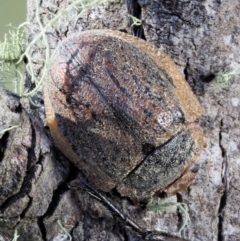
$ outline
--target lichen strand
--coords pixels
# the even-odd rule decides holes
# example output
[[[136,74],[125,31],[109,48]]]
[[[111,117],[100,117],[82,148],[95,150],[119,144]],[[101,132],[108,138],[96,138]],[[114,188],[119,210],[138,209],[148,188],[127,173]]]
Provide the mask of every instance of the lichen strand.
[[[157,61],[152,55],[160,53],[151,45],[147,45],[133,37],[108,30],[99,31],[95,30],[72,35],[57,48],[53,57],[56,61],[51,69],[51,76],[45,89],[48,93],[54,116],[58,130],[54,131],[50,123],[50,127],[56,143],[63,153],[71,159],[74,152],[74,163],[82,169],[83,163],[79,164],[77,158],[83,160],[93,167],[101,173],[110,177],[114,183],[119,183],[138,165],[146,158],[146,154],[143,150],[146,145],[156,148],[163,144],[185,129],[185,124],[196,120],[200,112],[199,105],[187,86],[178,73],[175,65],[167,56],[161,53]],[[178,94],[178,87],[185,94],[184,99],[189,98],[187,106],[182,105],[183,97]],[[195,109],[199,109],[199,113],[189,112],[188,109],[191,104],[195,104]],[[97,174],[92,180],[95,185],[103,189],[98,183]],[[169,61],[168,64],[158,64],[162,61]],[[71,146],[71,154],[66,150]],[[59,138],[63,137],[64,141],[59,142]],[[88,170],[88,176],[93,175]]]

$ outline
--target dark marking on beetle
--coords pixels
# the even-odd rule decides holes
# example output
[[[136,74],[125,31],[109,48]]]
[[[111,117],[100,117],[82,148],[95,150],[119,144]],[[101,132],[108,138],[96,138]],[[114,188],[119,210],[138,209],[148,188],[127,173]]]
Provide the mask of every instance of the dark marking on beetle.
[[[161,68],[160,69],[164,76],[168,81],[171,85],[172,87],[176,88],[176,86],[173,81],[171,77],[171,76],[168,75],[166,71],[167,70],[165,70]]]
[[[152,117],[153,113],[146,109],[144,109],[144,114],[148,116],[146,117]]]
[[[106,60],[110,60],[109,59],[113,61],[116,59],[114,58],[111,51],[109,50],[105,50],[104,52],[106,55]]]
[[[145,158],[136,168],[129,173],[124,182],[126,186],[132,188],[136,188],[140,191],[150,190],[155,188],[156,184],[158,185],[159,189],[164,188],[159,186],[158,180],[161,179],[165,181],[163,182],[169,184],[173,182],[173,177],[180,176],[185,165],[194,153],[196,151],[196,147],[194,141],[191,136],[190,132],[188,130],[178,134],[164,144],[156,148],[156,150]],[[148,182],[144,181],[146,176],[148,177]]]
[[[132,100],[132,96],[128,93],[127,89],[122,86],[119,82],[117,78],[107,69],[105,69],[105,73],[110,77],[113,82],[121,92],[131,100]]]
[[[154,145],[153,147],[153,145],[148,143],[144,143],[142,146],[142,151],[146,156],[153,152],[154,152],[155,148],[156,149]]]
[[[151,93],[149,88],[147,86],[144,91],[144,94],[150,94]]]
[[[7,133],[6,131],[0,139],[0,162],[3,160],[4,156],[4,152],[7,146],[9,134],[9,131],[7,131]]]
[[[128,133],[132,135],[136,141],[140,142],[138,143],[143,143],[143,141],[139,135],[135,130],[134,132],[134,128],[133,128],[136,124],[133,119],[129,116],[128,117],[127,113],[121,111],[121,109],[116,106],[112,104],[110,105],[114,115],[115,116],[118,123],[120,127],[128,131]],[[126,103],[121,103],[124,104],[126,105]],[[127,106],[126,107],[127,109]]]
[[[140,80],[134,75],[132,77],[133,79],[137,85],[142,87],[142,84]]]

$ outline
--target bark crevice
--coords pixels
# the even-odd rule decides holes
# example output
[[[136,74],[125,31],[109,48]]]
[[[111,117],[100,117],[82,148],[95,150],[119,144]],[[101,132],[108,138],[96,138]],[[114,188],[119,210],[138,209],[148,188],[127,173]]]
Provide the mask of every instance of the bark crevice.
[[[219,207],[218,212],[218,241],[222,241],[224,240],[223,231],[224,213],[224,209],[227,204],[227,194],[228,190],[227,183],[227,171],[228,166],[227,159],[227,152],[222,143],[223,139],[222,131],[223,127],[223,119],[221,119],[220,124],[219,141],[219,145],[220,147],[223,160],[222,163],[222,171],[221,175],[223,187],[222,195],[220,199]]]

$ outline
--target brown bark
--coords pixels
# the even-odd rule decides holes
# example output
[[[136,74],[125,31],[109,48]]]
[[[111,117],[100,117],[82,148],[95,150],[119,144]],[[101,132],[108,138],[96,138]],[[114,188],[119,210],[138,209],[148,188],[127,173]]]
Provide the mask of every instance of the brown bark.
[[[239,204],[240,146],[239,141],[240,85],[237,77],[231,79],[226,88],[220,88],[212,78],[220,72],[239,68],[240,59],[239,54],[240,35],[239,18],[240,5],[239,1],[227,0],[221,2],[212,0],[200,1],[196,0],[188,1],[159,1],[141,0],[137,2],[128,0],[128,8],[131,13],[137,16],[141,13],[145,38],[169,54],[182,71],[201,102],[203,109],[203,115],[201,122],[208,146],[203,152],[199,160],[201,166],[200,170],[191,186],[185,191],[169,199],[188,203],[191,221],[182,232],[182,237],[189,240],[239,240],[240,220],[238,208]],[[48,131],[43,125],[44,109],[31,109],[16,96],[1,90],[0,95],[0,130],[9,126],[18,125],[18,127],[0,136],[0,240],[11,241],[16,228],[20,236],[18,240],[55,240],[70,240],[58,224],[58,220],[71,233],[73,240],[141,240],[135,233],[125,228],[107,208],[83,189],[69,188],[68,184],[76,180],[80,173],[54,146]],[[51,30],[49,37],[53,50],[58,42],[74,32],[89,29],[97,29],[107,28],[119,30],[131,31],[128,25],[127,3],[123,1],[117,1],[106,8],[101,7],[89,11],[80,19],[75,27],[73,18],[78,13],[71,13],[68,21],[64,21]],[[161,214],[144,211],[138,206],[133,206],[128,199],[121,198],[113,192],[106,195],[121,209],[141,226],[149,230],[157,230],[177,235],[182,217],[174,208]],[[32,24],[28,31],[30,40],[37,33],[38,29],[36,24],[34,1],[28,0],[28,15]],[[47,1],[42,1],[41,15],[50,18],[51,16],[45,8]],[[67,7],[66,1],[59,2],[51,0],[61,7]],[[36,64],[36,71],[41,70],[41,63]],[[41,51],[36,49],[35,56]]]

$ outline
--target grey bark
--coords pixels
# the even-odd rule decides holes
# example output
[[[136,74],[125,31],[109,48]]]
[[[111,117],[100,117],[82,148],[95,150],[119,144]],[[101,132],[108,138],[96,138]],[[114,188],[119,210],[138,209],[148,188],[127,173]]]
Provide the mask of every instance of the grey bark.
[[[201,1],[197,0],[187,1],[156,1],[140,0],[127,2],[117,1],[106,8],[100,7],[85,13],[75,27],[73,19],[77,12],[70,13],[67,21],[53,27],[49,34],[52,50],[57,43],[74,32],[89,29],[97,29],[107,28],[131,32],[128,23],[128,11],[137,16],[141,16],[143,23],[143,34],[147,41],[151,42],[168,53],[179,66],[192,88],[198,96],[203,108],[203,116],[201,120],[201,124],[205,134],[207,146],[198,160],[201,166],[200,170],[191,186],[185,191],[169,199],[188,204],[191,221],[182,232],[182,237],[189,240],[222,240],[239,240],[240,230],[240,221],[239,206],[240,192],[239,188],[240,164],[239,122],[240,116],[240,85],[237,77],[232,77],[225,88],[219,87],[214,78],[218,73],[239,68],[240,32],[239,17],[240,5],[239,1],[229,0],[219,1],[209,0]],[[138,240],[135,233],[125,228],[124,223],[120,223],[112,213],[101,203],[81,188],[69,188],[68,183],[75,182],[80,172],[54,147],[50,134],[43,124],[44,114],[44,108],[33,109],[28,106],[25,101],[8,92],[1,90],[0,95],[0,130],[13,125],[18,125],[18,127],[0,136],[0,240],[8,241],[13,239],[14,230],[18,230],[20,236],[18,240],[45,240],[70,240],[58,224],[58,220],[72,236],[73,240],[134,240]],[[127,199],[121,198],[114,192],[106,195],[118,206],[141,226],[149,230],[157,230],[176,235],[183,217],[173,208],[161,214],[142,210],[139,206],[135,206]],[[29,29],[29,40],[40,30],[36,26],[34,1],[28,0],[28,16],[32,24]],[[44,6],[49,1],[42,1],[41,15],[48,18],[52,17]],[[51,1],[61,7],[66,7],[66,1]],[[36,64],[36,72],[41,72],[41,62]],[[40,58],[41,49],[36,49],[35,56]]]

